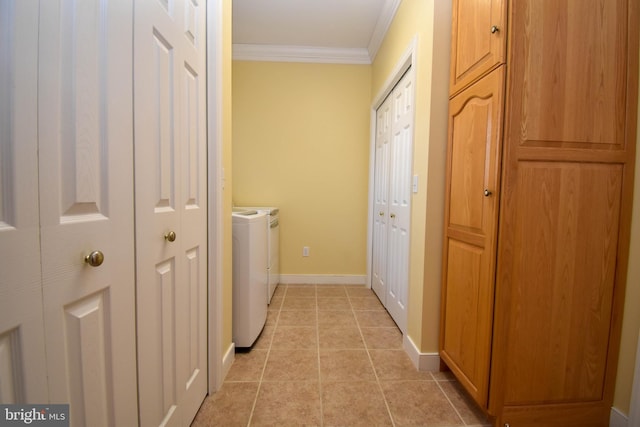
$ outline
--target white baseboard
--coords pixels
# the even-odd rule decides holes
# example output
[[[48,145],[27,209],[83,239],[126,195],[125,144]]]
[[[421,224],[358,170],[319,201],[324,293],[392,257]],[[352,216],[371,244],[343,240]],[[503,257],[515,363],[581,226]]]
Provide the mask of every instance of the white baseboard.
[[[403,337],[403,347],[414,365],[419,371],[439,371],[440,367],[440,358],[438,353],[421,353],[415,344],[408,335],[404,334]]]
[[[628,417],[616,408],[612,406],[610,414],[610,422],[609,427],[628,427]]]
[[[235,359],[235,343],[232,342],[227,350],[224,355],[222,362],[222,379],[224,381]],[[222,385],[222,381],[220,382]]]
[[[362,285],[366,284],[366,275],[296,275],[280,274],[280,284],[316,284],[339,285]]]

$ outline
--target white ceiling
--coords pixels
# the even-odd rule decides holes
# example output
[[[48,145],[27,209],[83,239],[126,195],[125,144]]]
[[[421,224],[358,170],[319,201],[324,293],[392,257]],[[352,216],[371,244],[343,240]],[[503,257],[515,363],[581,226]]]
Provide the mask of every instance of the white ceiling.
[[[401,0],[233,0],[233,39],[235,59],[262,60],[283,60],[313,62],[370,63],[375,56]]]

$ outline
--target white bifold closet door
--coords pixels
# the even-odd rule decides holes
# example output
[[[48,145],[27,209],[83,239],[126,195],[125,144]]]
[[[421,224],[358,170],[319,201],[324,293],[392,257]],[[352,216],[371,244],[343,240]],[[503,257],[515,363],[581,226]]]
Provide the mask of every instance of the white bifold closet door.
[[[413,72],[411,67],[403,76],[377,111],[376,128],[374,185],[374,219],[372,253],[372,287],[402,332],[406,331],[407,317],[407,301],[408,297],[412,176],[414,104]]]
[[[0,180],[0,238],[2,279],[0,305],[0,398],[1,402],[70,403],[71,426],[137,425],[133,216],[132,69],[132,6],[128,0],[101,1],[97,0],[3,0],[0,4],[0,49],[3,60],[0,66]],[[104,262],[91,265],[84,258],[93,252],[102,254]]]
[[[135,191],[136,215],[137,309],[140,419],[142,426],[184,426],[190,424],[207,392],[207,312],[206,275],[207,245],[206,115],[205,105],[206,87],[205,1],[192,0],[136,0],[134,26]]]
[[[0,260],[0,403],[48,402],[42,300],[39,225],[37,97],[38,79],[38,1],[21,0],[9,1],[1,0],[0,6]]]
[[[374,185],[373,249],[372,278],[372,288],[384,304],[386,300],[387,288],[387,259],[389,224],[389,192],[391,141],[392,97],[388,96],[376,112],[375,166]]]

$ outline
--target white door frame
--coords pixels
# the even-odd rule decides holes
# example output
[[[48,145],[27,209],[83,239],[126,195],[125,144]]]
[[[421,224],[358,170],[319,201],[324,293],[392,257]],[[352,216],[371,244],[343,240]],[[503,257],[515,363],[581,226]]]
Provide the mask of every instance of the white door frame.
[[[408,69],[413,67],[415,75],[415,80],[417,80],[417,73],[415,73],[417,46],[417,36],[414,36],[406,50],[401,56],[398,62],[383,85],[381,90],[375,98],[371,106],[370,115],[370,148],[369,171],[369,191],[367,241],[367,273],[366,286],[371,288],[372,284],[373,240],[373,236],[375,205],[374,183],[375,181],[375,157],[376,129],[377,111]]]
[[[208,187],[209,191],[208,204],[208,340],[208,380],[209,395],[218,391],[222,385],[224,376],[223,357],[223,268],[223,201],[224,175],[222,155],[223,151],[223,80],[222,76],[223,66],[223,0],[207,0],[207,83],[208,149]]]

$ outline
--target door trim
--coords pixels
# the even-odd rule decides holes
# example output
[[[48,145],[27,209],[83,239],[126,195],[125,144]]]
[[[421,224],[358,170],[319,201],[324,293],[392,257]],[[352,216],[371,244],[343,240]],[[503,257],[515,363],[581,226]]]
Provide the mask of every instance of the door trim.
[[[381,91],[376,95],[371,105],[370,114],[370,135],[369,168],[368,209],[367,242],[367,256],[366,287],[372,288],[373,239],[374,213],[375,151],[376,137],[376,129],[377,111],[387,97],[409,68],[416,67],[416,55],[418,38],[416,34],[412,39],[382,87]]]
[[[223,359],[224,352],[222,340],[223,336],[223,239],[224,235],[223,222],[223,193],[224,183],[223,154],[223,81],[222,77],[223,67],[223,0],[207,0],[207,130],[208,186],[210,194],[208,201],[208,339],[208,390],[210,395],[220,389],[226,374]]]

